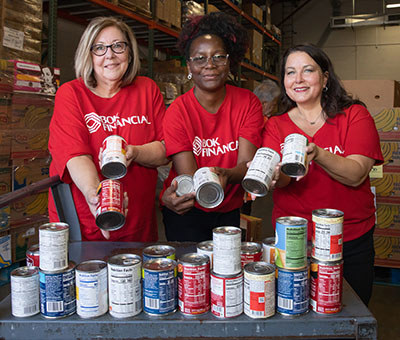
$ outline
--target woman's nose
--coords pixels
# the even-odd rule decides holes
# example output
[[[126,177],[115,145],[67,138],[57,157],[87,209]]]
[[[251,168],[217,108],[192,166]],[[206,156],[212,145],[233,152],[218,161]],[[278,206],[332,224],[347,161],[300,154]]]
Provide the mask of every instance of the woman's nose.
[[[295,78],[295,80],[297,83],[302,82],[303,78],[303,76],[301,72],[297,72]]]

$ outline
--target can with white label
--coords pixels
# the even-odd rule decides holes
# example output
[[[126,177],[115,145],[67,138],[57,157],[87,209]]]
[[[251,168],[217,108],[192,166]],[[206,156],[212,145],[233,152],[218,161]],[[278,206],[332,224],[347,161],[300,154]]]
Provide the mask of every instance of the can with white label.
[[[152,245],[147,247],[143,249],[142,255],[143,259],[143,263],[150,259],[165,258],[175,260],[176,256],[175,255],[176,251],[175,248],[169,245],[155,244],[157,245]]]
[[[210,271],[213,267],[213,241],[211,240],[206,240],[208,241],[203,241],[197,244],[197,253],[199,254],[203,254],[208,256],[210,260]]]
[[[248,192],[258,197],[261,197],[266,195],[270,189],[275,169],[280,160],[280,156],[277,152],[272,149],[267,147],[262,148],[258,149],[250,165],[245,176],[242,181],[242,187]]]
[[[241,261],[242,269],[248,263],[261,261],[262,255],[262,248],[260,244],[256,242],[242,242],[241,247]]]
[[[308,144],[308,139],[303,135],[295,133],[286,136],[284,141],[284,145],[282,153],[282,164],[281,171],[288,176],[292,177],[296,177],[305,175],[306,171],[307,157],[306,148]]]
[[[206,208],[212,208],[216,207],[223,201],[224,197],[224,192],[219,180],[219,178],[217,174],[211,171],[210,167],[202,167],[196,171],[193,177],[194,187],[196,194],[196,199],[198,204]]]
[[[271,263],[269,264],[274,264],[275,262],[275,237],[268,237],[264,239],[263,239],[262,243],[263,249],[263,255],[262,257],[264,262]]]
[[[189,175],[185,174],[175,177],[174,179],[177,183],[176,195],[178,196],[182,196],[186,194],[193,193],[194,191],[194,186],[193,177]]]
[[[103,153],[102,151],[101,167],[101,171],[103,175],[107,178],[114,179],[118,179],[124,177],[127,172],[127,166],[126,153],[127,143],[124,138],[117,135],[111,135],[104,139],[102,145]]]
[[[237,227],[226,226],[224,227],[218,227],[213,229],[213,270],[216,274],[223,275],[233,275],[241,272],[242,269],[241,264],[241,230]]]

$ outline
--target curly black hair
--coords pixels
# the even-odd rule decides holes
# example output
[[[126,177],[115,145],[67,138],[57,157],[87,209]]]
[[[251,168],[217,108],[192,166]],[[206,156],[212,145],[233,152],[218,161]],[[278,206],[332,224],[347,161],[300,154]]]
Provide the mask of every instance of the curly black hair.
[[[220,12],[214,12],[201,16],[191,16],[184,25],[179,36],[177,44],[178,49],[183,56],[188,60],[190,57],[190,48],[193,41],[200,36],[208,34],[214,35],[220,37],[224,44],[226,51],[229,55],[230,65],[230,70],[232,74],[236,74],[239,63],[243,60],[245,54],[249,46],[247,32],[245,28],[237,22],[233,16]]]

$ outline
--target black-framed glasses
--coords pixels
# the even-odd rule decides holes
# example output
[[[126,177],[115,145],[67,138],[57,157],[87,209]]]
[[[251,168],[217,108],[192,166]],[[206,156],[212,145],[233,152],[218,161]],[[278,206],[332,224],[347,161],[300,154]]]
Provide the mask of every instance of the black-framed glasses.
[[[205,67],[208,63],[211,58],[211,60],[214,66],[225,66],[227,63],[229,57],[229,53],[225,55],[219,54],[208,57],[204,56],[190,57],[189,60],[194,66],[199,67]]]
[[[115,42],[111,44],[107,45],[100,44],[96,44],[91,47],[91,52],[97,56],[102,56],[106,54],[108,50],[110,47],[112,51],[117,54],[122,54],[126,49],[128,45],[127,42],[121,42],[123,41],[119,42]]]

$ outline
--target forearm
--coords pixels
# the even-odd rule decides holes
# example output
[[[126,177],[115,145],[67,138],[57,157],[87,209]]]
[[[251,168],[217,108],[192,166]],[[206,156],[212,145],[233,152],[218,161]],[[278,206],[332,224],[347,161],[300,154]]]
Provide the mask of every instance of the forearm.
[[[148,167],[156,167],[168,164],[169,160],[166,157],[166,151],[163,142],[158,141],[154,141],[143,145],[134,145],[132,150],[133,156],[132,160],[137,163],[143,166]]]
[[[226,169],[227,177],[227,183],[232,184],[236,184],[241,183],[248,169],[246,164],[248,162],[244,161],[235,166],[234,168]]]
[[[67,167],[71,177],[73,181],[85,197],[88,197],[90,191],[96,190],[100,182],[97,170],[91,156],[87,155],[83,155],[71,158],[67,163]]]

